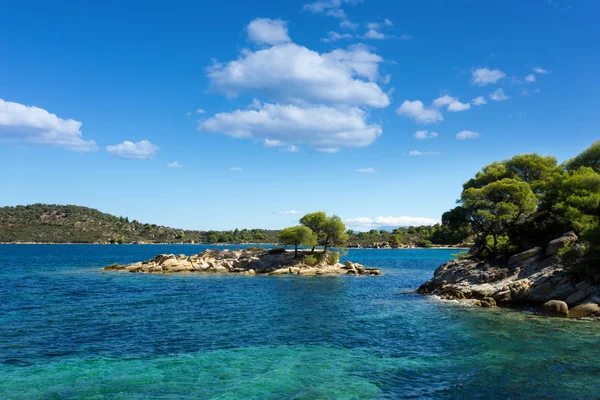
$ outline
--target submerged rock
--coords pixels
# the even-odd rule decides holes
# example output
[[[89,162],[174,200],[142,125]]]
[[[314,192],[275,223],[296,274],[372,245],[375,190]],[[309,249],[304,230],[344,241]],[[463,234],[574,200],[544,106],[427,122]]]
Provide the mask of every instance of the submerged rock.
[[[564,301],[556,300],[550,300],[543,304],[542,308],[544,312],[551,316],[561,316],[565,317],[569,315],[569,309],[568,305]]]
[[[288,251],[273,251],[261,249],[251,250],[226,250],[207,250],[201,253],[191,256],[167,254],[160,254],[149,260],[125,265],[113,264],[104,268],[105,270],[122,271],[137,273],[182,273],[223,274],[255,275],[259,274],[275,276],[280,275],[307,275],[311,276],[320,275],[340,275],[344,274],[360,276],[375,276],[382,275],[381,269],[373,268],[366,268],[360,264],[347,262],[343,265],[339,263],[332,265],[327,264],[325,257],[315,265],[306,265],[303,258],[311,252],[300,250],[298,258],[294,257],[294,252]]]

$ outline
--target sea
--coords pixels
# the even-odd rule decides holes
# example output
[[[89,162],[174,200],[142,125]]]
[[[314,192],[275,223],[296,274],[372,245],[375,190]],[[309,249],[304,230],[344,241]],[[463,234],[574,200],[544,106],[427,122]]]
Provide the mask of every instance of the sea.
[[[103,271],[105,265],[145,260],[162,253],[191,255],[216,246],[198,245],[0,245],[0,399],[507,399],[596,399],[600,397],[600,321],[551,318],[537,314],[533,309],[481,309],[414,293],[416,288],[431,277],[438,266],[453,258],[454,249],[351,249],[342,259],[382,269],[382,277],[326,276],[322,277],[290,276],[153,275]]]

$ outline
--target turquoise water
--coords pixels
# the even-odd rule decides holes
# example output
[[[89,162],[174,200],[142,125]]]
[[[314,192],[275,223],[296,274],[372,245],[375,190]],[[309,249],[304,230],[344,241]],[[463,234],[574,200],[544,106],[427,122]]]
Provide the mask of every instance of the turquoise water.
[[[555,399],[577,399],[596,398],[600,395],[600,323],[591,321],[569,321],[546,318],[528,312],[466,308],[411,293],[418,285],[428,279],[438,265],[451,258],[451,250],[351,250],[346,259],[383,269],[384,277],[249,277],[245,276],[147,275],[101,271],[102,266],[150,258],[159,253],[197,253],[207,247],[198,245],[0,245],[0,399],[397,399],[401,398],[466,399]]]

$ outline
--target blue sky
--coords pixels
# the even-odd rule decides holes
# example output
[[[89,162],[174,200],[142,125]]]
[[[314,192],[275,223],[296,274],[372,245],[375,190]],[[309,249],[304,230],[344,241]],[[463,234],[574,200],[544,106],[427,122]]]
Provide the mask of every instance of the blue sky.
[[[296,223],[300,213],[320,210],[339,215],[353,228],[364,229],[381,226],[434,222],[456,202],[463,183],[487,163],[530,151],[565,159],[578,153],[600,137],[598,103],[600,55],[598,51],[600,3],[593,1],[547,0],[515,1],[419,1],[351,0],[223,2],[154,2],[142,1],[68,2],[8,2],[0,15],[0,169],[0,206],[39,202],[83,205],[142,221],[190,229],[279,228]]]

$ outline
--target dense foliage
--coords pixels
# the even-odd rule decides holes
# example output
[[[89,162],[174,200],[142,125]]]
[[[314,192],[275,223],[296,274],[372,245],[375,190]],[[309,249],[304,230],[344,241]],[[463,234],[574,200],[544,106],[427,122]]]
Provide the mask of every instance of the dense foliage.
[[[444,215],[446,224],[453,233],[467,227],[476,236],[472,253],[483,258],[505,257],[515,252],[536,246],[544,246],[551,240],[565,232],[573,231],[582,237],[581,243],[571,250],[566,249],[562,252],[564,263],[574,269],[578,266],[587,274],[592,269],[600,271],[599,258],[600,246],[600,140],[577,156],[560,165],[554,157],[545,157],[535,154],[519,155],[507,160],[490,164],[463,185],[463,191],[457,207]]]

